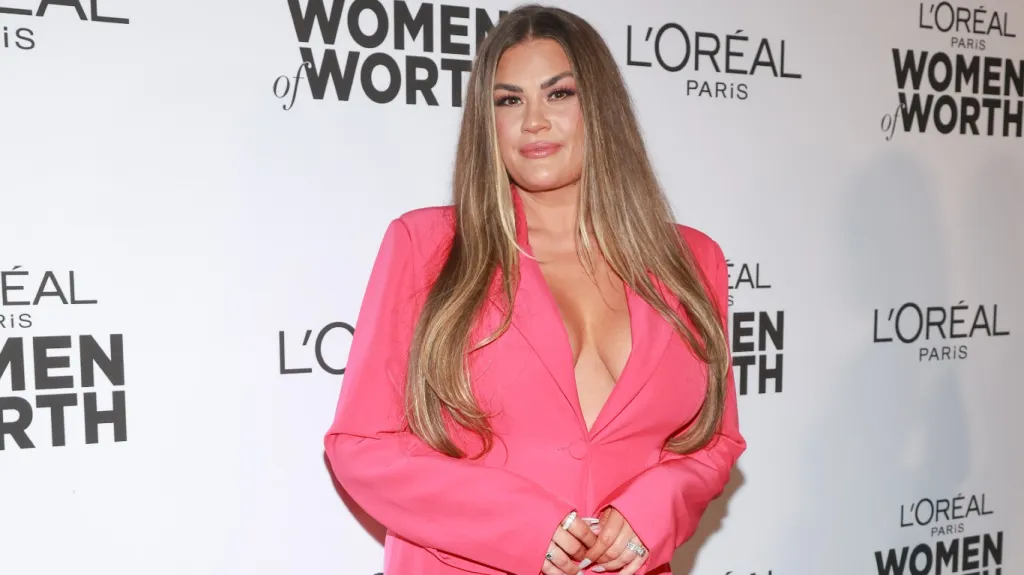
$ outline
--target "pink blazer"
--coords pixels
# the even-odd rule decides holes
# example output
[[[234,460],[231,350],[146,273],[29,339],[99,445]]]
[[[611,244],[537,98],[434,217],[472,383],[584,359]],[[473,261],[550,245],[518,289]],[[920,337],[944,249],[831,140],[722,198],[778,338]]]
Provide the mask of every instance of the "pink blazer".
[[[409,212],[389,223],[373,267],[359,314],[335,417],[324,440],[333,474],[354,501],[387,528],[384,567],[385,575],[539,575],[553,532],[571,509],[595,518],[606,505],[619,509],[649,549],[650,557],[642,573],[666,573],[674,551],[693,534],[708,503],[720,494],[746,444],[739,431],[731,369],[724,423],[716,439],[701,451],[684,456],[662,451],[664,441],[697,413],[705,394],[705,368],[658,313],[627,287],[633,349],[621,376],[591,430],[587,430],[579,405],[570,346],[556,305],[535,260],[520,257],[521,278],[511,327],[500,339],[470,357],[471,379],[480,404],[491,411],[496,440],[491,453],[479,460],[455,459],[433,452],[404,429],[402,411],[404,375],[414,322],[453,231],[453,207],[428,207]],[[725,316],[727,312],[727,271],[721,247],[699,231],[679,225],[679,229],[692,250]],[[494,303],[485,307],[476,337],[492,332],[502,318]],[[530,254],[521,199],[515,192],[518,236]],[[479,444],[470,434],[454,436],[473,453]]]

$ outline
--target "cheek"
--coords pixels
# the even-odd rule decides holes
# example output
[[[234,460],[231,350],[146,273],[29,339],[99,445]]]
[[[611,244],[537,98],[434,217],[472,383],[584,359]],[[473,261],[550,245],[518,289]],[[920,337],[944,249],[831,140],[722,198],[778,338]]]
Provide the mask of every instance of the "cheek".
[[[563,135],[566,139],[575,143],[582,143],[583,139],[583,120],[581,111],[578,106],[567,107],[557,113],[557,122]]]
[[[513,143],[517,133],[515,116],[507,111],[500,111],[495,114],[495,121],[496,135],[499,143],[503,149],[508,145]]]
[[[515,148],[519,132],[516,119],[512,114],[499,112],[495,116],[495,129],[500,153],[504,162],[508,163],[510,150]]]
[[[582,115],[578,107],[574,107],[573,109],[564,111],[560,116],[560,129],[566,141],[570,143],[571,149],[571,153],[568,159],[570,163],[569,169],[576,170],[581,168],[583,160],[584,137],[585,133]]]

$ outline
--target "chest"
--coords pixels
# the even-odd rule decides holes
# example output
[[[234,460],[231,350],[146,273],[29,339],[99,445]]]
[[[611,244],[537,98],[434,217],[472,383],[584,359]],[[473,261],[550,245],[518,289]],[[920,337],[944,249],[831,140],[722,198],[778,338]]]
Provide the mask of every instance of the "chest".
[[[590,274],[573,254],[553,256],[543,260],[539,267],[551,296],[555,303],[573,353],[573,363],[577,364],[581,355],[591,351],[607,364],[612,372],[620,371],[630,351],[630,319],[626,296],[620,279],[605,264],[598,265],[595,271]]]
[[[472,354],[471,377],[475,393],[485,409],[494,415],[495,430],[509,441],[521,440],[529,444],[545,445],[563,433],[579,433],[572,412],[576,410],[590,432],[597,433],[599,417],[612,422],[599,436],[613,440],[628,436],[645,436],[655,443],[663,441],[694,415],[702,402],[706,377],[704,368],[680,337],[671,333],[667,324],[659,329],[668,332],[666,346],[640,323],[635,349],[623,348],[619,367],[588,357],[586,348],[574,366],[571,362],[569,343],[552,309],[546,319],[530,312],[515,316],[508,330],[492,344]],[[481,335],[492,332],[502,324],[504,314],[499,306],[488,305],[479,327]],[[643,309],[643,302],[629,302],[635,313],[646,313],[651,321],[658,321],[654,311]],[[533,299],[519,302],[523,309],[536,310],[540,307]]]
[[[638,435],[650,438],[655,446],[690,418],[700,405],[704,384],[699,365],[669,324],[646,302],[626,286],[605,262],[597,262],[590,273],[573,250],[548,251],[540,241],[532,241],[534,258],[523,256],[512,310],[502,303],[496,282],[492,301],[483,307],[475,326],[476,341],[482,340],[504,324],[506,312],[511,311],[510,328],[490,344],[470,355],[470,377],[476,394],[485,410],[493,414],[492,423],[504,440],[546,443],[563,434],[576,435],[583,426],[596,439]],[[544,425],[523,425],[527,422],[545,421]]]

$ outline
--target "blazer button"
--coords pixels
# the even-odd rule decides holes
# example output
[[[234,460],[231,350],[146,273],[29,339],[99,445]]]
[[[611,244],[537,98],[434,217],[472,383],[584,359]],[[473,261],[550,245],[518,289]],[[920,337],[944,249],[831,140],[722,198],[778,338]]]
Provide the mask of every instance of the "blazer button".
[[[574,458],[580,460],[584,458],[588,455],[590,449],[588,443],[581,439],[576,439],[569,447],[569,454]]]

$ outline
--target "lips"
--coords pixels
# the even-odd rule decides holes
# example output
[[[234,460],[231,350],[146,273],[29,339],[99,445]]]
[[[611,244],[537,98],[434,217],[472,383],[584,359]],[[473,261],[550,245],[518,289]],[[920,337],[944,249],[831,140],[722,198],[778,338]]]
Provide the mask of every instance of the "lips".
[[[554,142],[535,142],[521,147],[519,151],[522,156],[533,159],[548,157],[558,152],[562,147],[562,145]]]

